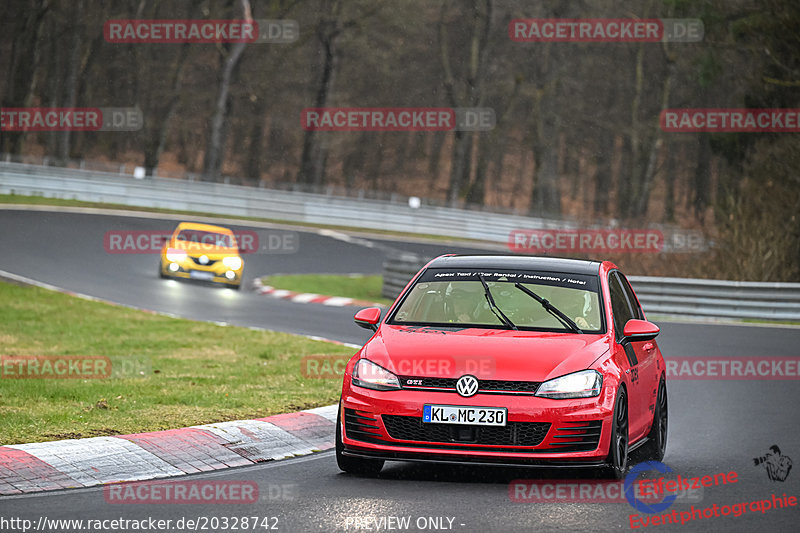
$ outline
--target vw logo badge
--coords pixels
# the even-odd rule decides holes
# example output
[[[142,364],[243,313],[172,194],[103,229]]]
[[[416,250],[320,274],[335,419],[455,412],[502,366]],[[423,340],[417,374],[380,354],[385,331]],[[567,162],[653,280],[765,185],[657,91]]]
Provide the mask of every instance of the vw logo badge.
[[[200,263],[204,265],[208,264],[209,260],[209,259],[206,255],[202,255],[199,259]]]
[[[456,385],[456,392],[463,397],[470,397],[474,395],[478,392],[479,384],[478,380],[475,376],[469,375],[464,375],[457,380]]]

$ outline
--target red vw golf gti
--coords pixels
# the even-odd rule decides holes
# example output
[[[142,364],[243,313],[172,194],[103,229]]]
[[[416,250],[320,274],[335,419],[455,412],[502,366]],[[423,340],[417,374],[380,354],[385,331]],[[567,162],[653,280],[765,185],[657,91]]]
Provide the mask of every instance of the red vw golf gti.
[[[626,475],[629,453],[640,446],[654,460],[662,460],[666,446],[668,414],[665,364],[655,340],[660,328],[648,321],[626,277],[612,263],[522,256],[446,256],[432,260],[412,279],[381,321],[379,308],[362,309],[355,316],[356,323],[376,332],[346,366],[336,434],[336,457],[340,469],[358,475],[377,475],[386,460],[553,466],[601,467],[617,479]]]

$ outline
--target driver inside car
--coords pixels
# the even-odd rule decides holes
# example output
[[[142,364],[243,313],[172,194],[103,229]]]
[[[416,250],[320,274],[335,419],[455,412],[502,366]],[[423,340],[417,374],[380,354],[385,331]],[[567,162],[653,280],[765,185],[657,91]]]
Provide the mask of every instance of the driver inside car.
[[[592,310],[591,306],[589,293],[573,292],[571,290],[567,300],[568,301],[564,311],[567,316],[570,317],[581,330],[596,330],[598,326],[589,322],[589,318],[592,314]]]
[[[491,313],[485,300],[484,291],[481,285],[476,282],[458,282],[450,285],[446,292],[446,300],[450,305],[449,322],[468,323],[494,324],[499,322],[497,318]]]

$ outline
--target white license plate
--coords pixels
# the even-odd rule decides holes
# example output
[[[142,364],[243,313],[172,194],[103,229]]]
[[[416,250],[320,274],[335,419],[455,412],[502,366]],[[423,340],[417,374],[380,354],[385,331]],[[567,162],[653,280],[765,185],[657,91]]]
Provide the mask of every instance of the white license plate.
[[[423,411],[423,423],[438,423],[472,425],[501,426],[506,426],[507,408],[481,407],[438,405],[425,405]]]
[[[203,280],[213,280],[214,276],[212,272],[201,271],[192,270],[190,273],[190,278],[194,279]]]

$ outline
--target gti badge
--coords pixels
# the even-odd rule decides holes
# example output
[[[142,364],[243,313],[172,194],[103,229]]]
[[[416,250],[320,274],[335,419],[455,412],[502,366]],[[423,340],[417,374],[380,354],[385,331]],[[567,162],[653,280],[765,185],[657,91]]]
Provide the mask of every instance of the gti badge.
[[[477,378],[471,375],[464,375],[457,380],[456,385],[456,392],[463,397],[470,397],[478,392],[479,383]]]

